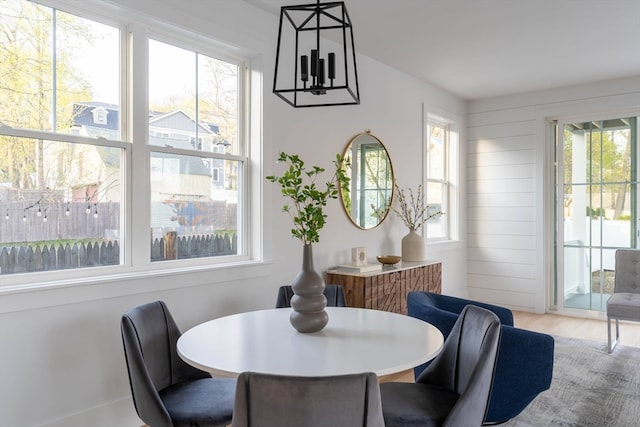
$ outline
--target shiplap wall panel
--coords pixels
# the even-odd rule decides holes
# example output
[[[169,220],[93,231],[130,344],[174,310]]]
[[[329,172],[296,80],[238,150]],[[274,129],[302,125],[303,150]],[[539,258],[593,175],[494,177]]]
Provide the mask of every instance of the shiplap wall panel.
[[[468,167],[466,170],[474,175],[470,175],[482,180],[491,179],[506,179],[529,178],[534,176],[534,164],[517,164],[513,165],[509,164],[500,166],[496,165],[483,167]]]
[[[529,207],[471,207],[467,209],[468,219],[469,221],[478,220],[490,220],[509,221],[513,220],[526,221],[533,221],[535,217],[535,211]]]
[[[481,207],[485,206],[489,207],[493,206],[504,207],[531,207],[535,206],[534,197],[535,199],[535,193],[504,193],[500,194],[490,193],[486,193],[482,194],[468,194],[468,207]]]
[[[492,153],[506,151],[530,149],[535,145],[535,138],[531,135],[521,135],[517,136],[514,136],[503,138],[469,140],[467,151],[469,153],[479,153],[488,152]]]
[[[504,277],[498,277],[481,275],[483,276],[476,276],[476,281],[473,283],[480,283],[482,287],[477,286],[473,287],[476,291],[483,289],[487,289],[491,292],[502,292],[507,295],[511,295],[517,292],[527,294],[529,294],[529,290],[531,286],[532,279],[523,279]],[[471,274],[469,275],[472,277],[475,275]]]
[[[527,236],[531,236],[536,233],[530,227],[530,222],[526,221],[496,221],[486,220],[484,221],[469,221],[467,228],[469,234],[489,233],[490,234],[514,235]]]
[[[537,268],[535,263],[536,255],[535,217],[536,199],[535,187],[536,169],[536,122],[534,118],[535,108],[517,108],[504,111],[495,111],[471,114],[469,123],[467,157],[467,273],[469,294],[472,298],[504,304],[510,307],[531,311],[535,310],[534,301],[528,295],[535,294]]]
[[[474,279],[471,287],[477,290],[484,288],[492,292],[502,291],[500,292],[510,293],[521,292],[526,294],[530,294],[530,288],[534,280],[527,278],[521,278],[501,276],[480,275],[473,274],[469,275]]]
[[[535,251],[531,250],[501,249],[502,248],[469,248],[467,253],[469,258],[479,262],[494,263],[531,264],[535,264]]]
[[[525,280],[519,281],[516,279],[511,280],[505,278],[505,280],[492,282],[487,282],[481,283],[481,286],[469,285],[468,288],[469,297],[472,299],[509,307],[514,310],[527,311],[531,311],[533,305],[532,301],[536,294],[527,290],[535,287],[535,280]],[[502,283],[505,286],[501,289],[491,288],[492,284]],[[471,282],[474,277],[470,277]]]
[[[491,124],[500,124],[508,122],[517,122],[528,121],[535,116],[535,108],[531,106],[512,108],[506,110],[502,109],[498,109],[491,111],[477,112],[469,114],[468,119],[468,127],[474,127],[485,126]]]
[[[535,279],[536,274],[535,265],[527,264],[503,263],[492,262],[492,263],[473,261],[469,261],[467,265],[467,270],[468,274],[474,274],[492,277],[500,277],[526,279]],[[514,268],[517,264],[518,268]]]
[[[535,182],[533,178],[521,178],[515,179],[510,179],[475,180],[468,183],[467,190],[468,194],[485,193],[524,193],[535,192]]]
[[[508,151],[472,153],[467,156],[467,166],[471,167],[490,166],[502,166],[506,164],[516,165],[521,164],[529,164],[535,150],[527,149],[522,149],[520,150],[512,150]]]
[[[483,233],[484,234],[468,234],[468,248],[490,248],[507,249],[534,250],[536,240],[535,236],[504,235]]]
[[[518,136],[531,135],[535,135],[536,127],[536,120],[526,120],[528,121],[515,122],[511,123],[493,124],[469,128],[469,132],[468,139],[473,140],[492,140],[498,138],[508,138]]]

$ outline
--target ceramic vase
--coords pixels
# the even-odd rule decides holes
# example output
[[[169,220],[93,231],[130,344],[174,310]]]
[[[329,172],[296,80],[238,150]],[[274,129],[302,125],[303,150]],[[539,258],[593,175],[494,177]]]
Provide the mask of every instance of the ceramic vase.
[[[294,295],[291,300],[291,306],[293,310],[290,316],[290,323],[298,332],[305,333],[317,332],[323,329],[328,323],[328,315],[325,309],[327,301],[324,292],[325,284],[321,275],[315,271],[313,263],[313,253],[311,244],[305,244],[303,250],[303,256],[302,269],[295,278],[292,284]]]
[[[414,230],[410,230],[408,234],[402,238],[401,244],[402,258],[403,261],[422,261],[426,260],[426,247],[424,239],[419,233]]]

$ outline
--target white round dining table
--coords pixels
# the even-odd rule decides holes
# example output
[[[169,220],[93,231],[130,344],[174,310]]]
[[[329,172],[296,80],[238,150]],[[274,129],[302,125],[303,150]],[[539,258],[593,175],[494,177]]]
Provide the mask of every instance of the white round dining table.
[[[374,372],[380,377],[408,370],[432,359],[441,351],[444,340],[442,333],[434,326],[416,318],[389,312],[367,309],[336,307],[326,307],[330,320],[323,330],[313,333],[299,333],[289,323],[290,308],[271,309],[241,313],[215,319],[198,325],[185,332],[179,339],[177,345],[178,355],[188,363],[215,376],[235,376],[246,371],[297,376],[326,376],[365,372]]]

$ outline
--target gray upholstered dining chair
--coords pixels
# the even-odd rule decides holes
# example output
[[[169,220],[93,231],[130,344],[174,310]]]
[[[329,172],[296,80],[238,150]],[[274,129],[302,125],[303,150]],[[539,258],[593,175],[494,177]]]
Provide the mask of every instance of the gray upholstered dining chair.
[[[614,289],[613,293],[607,301],[607,320],[608,350],[610,354],[613,351],[619,340],[619,320],[627,320],[640,322],[640,250],[634,249],[618,249],[615,254],[615,266]],[[611,320],[615,320],[615,340],[612,341],[611,326]]]
[[[347,307],[344,289],[341,285],[327,284],[325,286],[324,294],[327,299],[327,306],[332,307]],[[294,293],[291,285],[283,285],[278,290],[276,301],[275,308],[282,308],[291,307],[291,298],[293,297]]]
[[[285,426],[308,427],[351,427],[355,426],[370,427],[384,427],[380,398],[378,379],[374,372],[322,377],[305,377],[265,374],[252,372],[243,372],[238,378],[232,427],[280,427]]]
[[[213,378],[207,373],[190,366],[178,356],[176,346],[180,331],[163,301],[156,301],[136,307],[126,312],[121,318],[121,327],[125,356],[133,399],[135,408],[141,420],[151,427],[205,427],[224,426],[231,423],[235,390],[235,379]]]
[[[386,427],[437,426],[456,426],[473,427],[482,425],[487,411],[497,358],[498,347],[501,335],[500,320],[492,311],[469,304],[464,308],[444,344],[441,352],[413,383],[386,382],[380,385],[384,419]]]

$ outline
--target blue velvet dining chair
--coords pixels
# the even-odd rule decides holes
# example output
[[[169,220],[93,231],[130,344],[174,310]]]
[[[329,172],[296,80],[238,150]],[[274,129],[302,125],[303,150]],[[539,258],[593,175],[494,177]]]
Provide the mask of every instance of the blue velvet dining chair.
[[[550,387],[553,373],[554,341],[553,336],[514,327],[513,314],[508,308],[461,298],[421,291],[409,292],[407,299],[408,315],[423,320],[436,326],[446,338],[450,333],[463,308],[470,304],[487,309],[495,313],[500,318],[502,333],[494,381],[489,408],[485,420],[485,424],[500,424],[518,415],[537,395]],[[428,363],[417,367],[414,371],[417,378]]]
[[[126,312],[121,318],[121,329],[125,355],[134,405],[140,419],[151,427],[216,427],[229,425],[232,419],[235,390],[235,379],[225,378],[213,378],[207,373],[190,366],[178,356],[176,346],[180,332],[165,303],[161,301],[155,301],[134,308]]]

